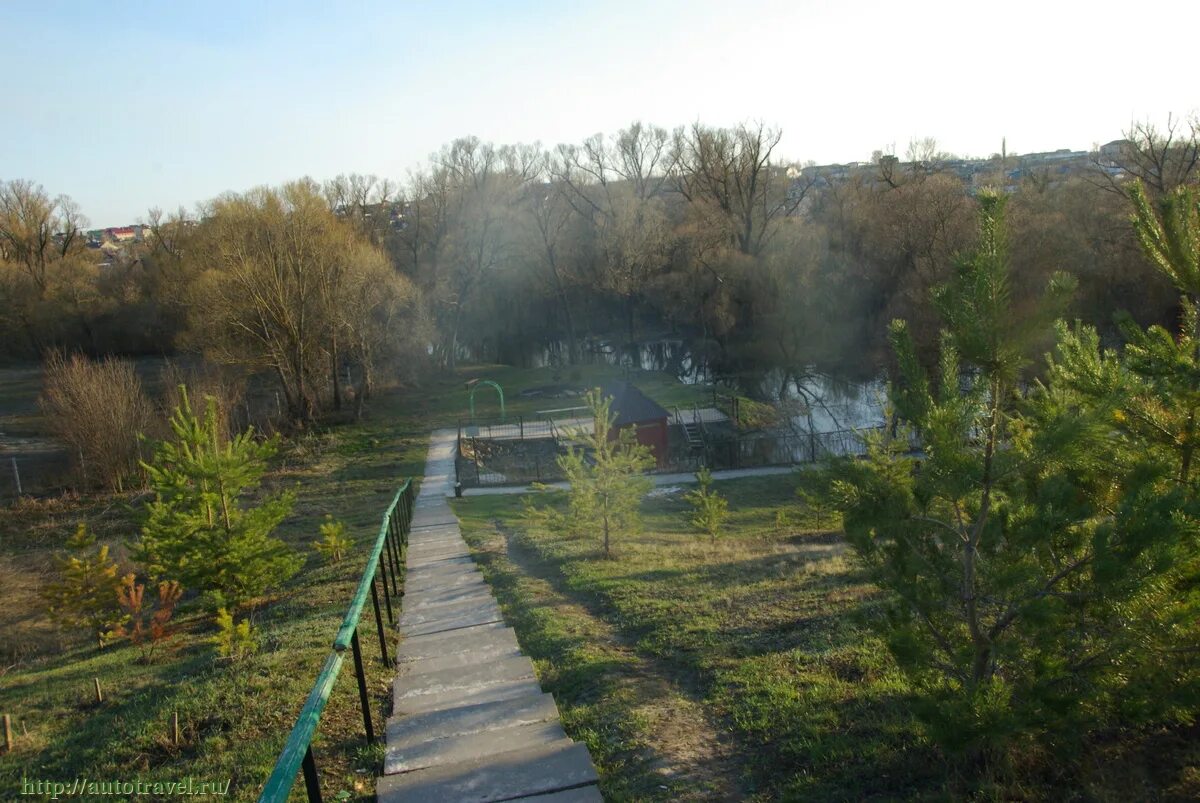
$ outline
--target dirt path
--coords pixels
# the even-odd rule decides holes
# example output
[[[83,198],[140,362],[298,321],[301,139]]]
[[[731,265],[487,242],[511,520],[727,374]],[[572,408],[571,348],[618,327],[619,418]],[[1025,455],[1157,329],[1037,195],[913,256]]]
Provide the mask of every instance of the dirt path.
[[[738,780],[744,775],[731,741],[720,736],[726,729],[705,710],[700,691],[661,662],[640,654],[630,642],[583,599],[557,588],[547,569],[532,552],[521,544],[518,535],[498,521],[492,521],[498,535],[489,541],[488,548],[499,551],[501,537],[507,562],[526,576],[525,589],[533,594],[532,604],[549,606],[587,622],[587,636],[589,644],[621,654],[624,659],[605,680],[616,685],[623,698],[636,701],[630,713],[644,723],[646,732],[653,734],[642,755],[657,775],[677,790],[670,797],[674,800],[739,800],[748,797]]]

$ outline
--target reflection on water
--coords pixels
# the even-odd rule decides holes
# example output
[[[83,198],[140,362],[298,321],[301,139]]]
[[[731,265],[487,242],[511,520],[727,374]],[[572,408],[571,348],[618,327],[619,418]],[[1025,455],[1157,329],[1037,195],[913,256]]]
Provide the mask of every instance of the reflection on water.
[[[718,373],[681,338],[659,338],[639,342],[632,345],[604,339],[589,339],[579,343],[583,362],[626,366],[643,370],[670,373],[686,384],[720,384],[755,398],[781,403],[791,411],[789,430],[796,433],[845,431],[882,426],[885,422],[886,384],[881,378],[865,382],[848,380],[813,370],[800,379],[788,378],[778,369],[751,376],[725,376]],[[566,366],[569,350],[566,341],[555,341],[544,345],[530,354],[530,364],[535,367]]]
[[[616,365],[644,370],[670,373],[686,384],[707,384],[713,382],[713,375],[705,361],[695,356],[688,345],[680,338],[661,338],[630,344],[601,339],[589,339],[580,342],[580,353],[583,363]],[[568,365],[569,346],[565,341],[553,341],[542,346],[530,355],[530,366],[538,368]]]
[[[782,403],[794,413],[790,418],[790,428],[796,432],[815,432],[820,433],[871,428],[883,426],[886,422],[885,406],[887,398],[887,383],[881,378],[865,382],[845,380],[828,374],[813,372],[798,380],[790,379],[784,385],[780,372],[775,372],[763,382],[775,389],[776,396],[782,395]]]

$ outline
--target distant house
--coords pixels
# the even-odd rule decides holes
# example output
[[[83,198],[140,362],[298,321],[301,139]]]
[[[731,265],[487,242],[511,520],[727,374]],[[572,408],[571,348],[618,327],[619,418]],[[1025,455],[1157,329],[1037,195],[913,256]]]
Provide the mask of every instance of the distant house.
[[[625,382],[614,382],[600,389],[603,396],[612,398],[610,411],[615,415],[614,430],[609,436],[614,439],[620,430],[631,427],[635,428],[637,442],[649,447],[659,467],[665,465],[668,455],[668,411],[633,385]]]
[[[1101,146],[1098,150],[1099,156],[1102,163],[1111,165],[1119,161],[1127,160],[1133,151],[1134,145],[1129,139],[1119,139],[1107,143]]]

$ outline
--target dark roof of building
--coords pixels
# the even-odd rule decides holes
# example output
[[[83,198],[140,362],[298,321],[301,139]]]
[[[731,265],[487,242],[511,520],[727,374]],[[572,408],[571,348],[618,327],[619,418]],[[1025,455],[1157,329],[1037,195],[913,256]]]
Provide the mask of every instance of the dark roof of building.
[[[632,424],[658,420],[669,417],[668,411],[646,395],[636,387],[626,382],[612,382],[602,388],[601,392],[604,397],[612,397],[611,411],[617,416],[613,426],[619,428]]]

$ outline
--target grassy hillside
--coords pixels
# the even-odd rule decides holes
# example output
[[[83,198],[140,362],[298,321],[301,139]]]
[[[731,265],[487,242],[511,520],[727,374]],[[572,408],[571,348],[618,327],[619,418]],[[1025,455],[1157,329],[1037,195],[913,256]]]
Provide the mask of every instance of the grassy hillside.
[[[308,556],[303,571],[256,611],[253,622],[262,632],[262,650],[244,663],[226,667],[214,661],[211,620],[186,601],[176,618],[180,630],[171,652],[149,664],[139,663],[137,648],[121,643],[100,651],[82,635],[59,633],[48,621],[38,592],[51,577],[52,559],[81,520],[124,561],[137,531],[138,495],[27,499],[13,506],[0,506],[0,711],[13,717],[17,751],[0,757],[0,798],[7,798],[25,776],[47,780],[82,776],[154,780],[190,775],[198,780],[232,781],[232,799],[254,800],[325,657],[352,594],[384,508],[402,478],[422,475],[428,434],[433,427],[454,425],[468,410],[464,381],[475,376],[503,382],[513,416],[546,408],[547,399],[520,399],[519,390],[553,383],[598,384],[621,373],[613,368],[588,369],[573,380],[550,371],[468,367],[423,387],[380,396],[369,407],[366,419],[303,435],[286,444],[267,482],[271,488],[294,488],[298,503],[277,534],[293,549]],[[379,748],[364,748],[353,672],[343,671],[325,715],[316,749],[326,795],[371,796]],[[26,433],[43,433],[35,402],[40,376],[31,368],[0,395],[0,422],[19,422]],[[349,558],[333,567],[322,565],[310,548],[326,513],[346,522],[356,545]],[[377,647],[365,639],[377,718],[389,709],[391,669],[379,665]],[[698,390],[677,385],[668,375],[646,374],[635,380],[665,403],[697,397]],[[183,739],[173,745],[169,722],[178,713]],[[497,402],[480,391],[477,409],[482,416]],[[98,678],[106,700],[95,704],[93,683]]]
[[[688,507],[678,493],[646,500],[644,532],[615,540],[613,560],[603,560],[599,538],[568,538],[530,526],[521,497],[472,496],[453,503],[465,532],[525,650],[534,658],[543,686],[554,693],[569,734],[587,742],[600,770],[602,788],[608,800],[1058,800],[1192,800],[1200,796],[1200,744],[1195,727],[1104,734],[1086,746],[1083,765],[1064,764],[1056,756],[1029,752],[1014,766],[986,772],[955,766],[927,740],[912,713],[915,700],[882,643],[863,623],[881,593],[865,582],[832,520],[797,503],[795,477],[786,475],[718,482],[714,487],[729,498],[732,514],[723,536],[714,542],[689,530]],[[538,504],[564,504],[565,492],[538,496]]]

